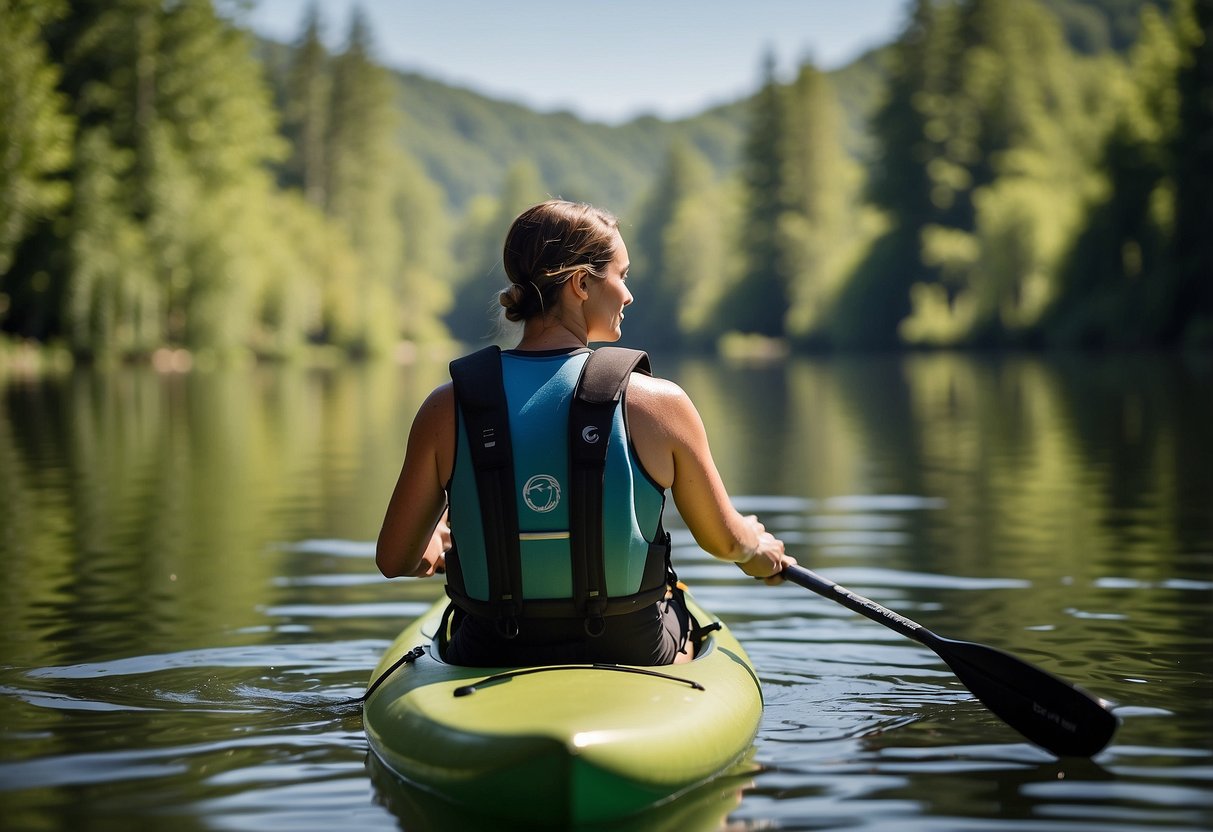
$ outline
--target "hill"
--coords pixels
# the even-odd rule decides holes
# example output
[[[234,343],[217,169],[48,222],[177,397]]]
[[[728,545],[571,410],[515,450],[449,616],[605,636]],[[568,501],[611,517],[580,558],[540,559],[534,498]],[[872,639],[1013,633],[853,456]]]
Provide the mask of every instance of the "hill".
[[[591,122],[568,112],[541,112],[412,72],[392,71],[401,119],[400,142],[445,192],[451,213],[461,214],[475,195],[499,193],[511,165],[524,160],[534,164],[551,195],[596,201],[620,213],[632,210],[659,169],[672,140],[679,137],[701,151],[721,175],[731,171],[738,162],[748,120],[749,98],[714,107],[688,119],[668,121],[644,116],[617,126]],[[1042,0],[1061,19],[1069,41],[1078,51],[1125,50],[1134,38],[1141,6],[1150,1],[1169,9],[1172,0]],[[886,45],[866,53],[844,67],[827,72],[845,115],[843,144],[856,159],[866,160],[873,151],[867,122],[883,94],[890,50]],[[292,46],[261,40],[258,50],[280,102]]]
[[[720,175],[731,171],[737,164],[748,121],[749,98],[716,106],[690,118],[668,121],[646,115],[617,126],[588,121],[568,112],[541,112],[412,72],[392,71],[401,119],[400,142],[445,192],[451,213],[461,214],[475,195],[498,193],[512,164],[525,160],[534,164],[552,195],[596,201],[620,213],[634,207],[659,169],[672,141],[680,138],[701,151]],[[842,69],[830,73],[846,115],[845,145],[860,158],[869,150],[865,121],[882,90],[885,49],[868,53]],[[284,99],[284,81],[293,47],[261,39],[258,52],[279,101]]]

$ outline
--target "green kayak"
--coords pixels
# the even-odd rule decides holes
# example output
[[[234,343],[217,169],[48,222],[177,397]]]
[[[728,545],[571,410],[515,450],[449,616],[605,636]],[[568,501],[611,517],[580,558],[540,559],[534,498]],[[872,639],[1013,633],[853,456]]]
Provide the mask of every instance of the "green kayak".
[[[752,665],[739,643],[723,625],[702,635],[694,661],[685,664],[651,668],[620,665],[557,665],[521,668],[470,668],[446,664],[437,658],[436,640],[445,598],[403,631],[386,653],[372,675],[372,684],[405,658],[367,698],[363,721],[371,749],[387,769],[410,783],[462,806],[478,807],[486,814],[547,824],[578,824],[619,819],[674,798],[717,776],[742,758],[752,745],[763,710],[760,685]],[[720,624],[686,595],[689,610],[701,627]]]

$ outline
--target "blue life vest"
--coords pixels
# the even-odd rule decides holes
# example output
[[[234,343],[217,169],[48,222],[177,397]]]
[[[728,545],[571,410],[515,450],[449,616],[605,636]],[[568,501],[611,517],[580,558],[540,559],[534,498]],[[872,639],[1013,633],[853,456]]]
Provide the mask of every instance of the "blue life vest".
[[[530,618],[583,618],[590,635],[601,634],[610,616],[634,611],[661,599],[670,584],[669,539],[661,524],[665,491],[646,475],[631,446],[621,401],[633,368],[648,372],[645,353],[610,347],[555,353],[503,353],[491,347],[451,363],[451,372],[457,405],[457,446],[453,473],[448,488],[453,547],[447,556],[447,591],[454,603],[469,613],[495,619],[500,632],[509,638]]]

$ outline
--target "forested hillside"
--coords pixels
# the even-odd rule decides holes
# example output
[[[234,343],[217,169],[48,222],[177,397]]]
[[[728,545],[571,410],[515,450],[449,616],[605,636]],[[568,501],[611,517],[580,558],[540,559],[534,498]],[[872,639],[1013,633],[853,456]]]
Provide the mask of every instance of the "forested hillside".
[[[1164,346],[1213,344],[1213,254],[1209,240],[1213,135],[1213,0],[1049,0],[915,0],[896,41],[833,73],[805,64],[788,76],[768,60],[764,84],[747,99],[674,123],[646,117],[618,126],[589,123],[566,113],[541,113],[380,66],[366,20],[324,21],[315,7],[290,45],[259,42],[217,13],[210,0],[131,0],[119,5],[27,0],[0,5],[0,144],[11,149],[0,171],[0,328],[9,338],[63,346],[82,359],[137,358],[167,346],[210,361],[252,355],[287,358],[325,344],[355,355],[387,354],[399,343],[486,337],[504,229],[521,207],[552,194],[594,202],[620,213],[632,256],[636,303],[628,315],[630,340],[669,348],[710,347],[732,332],[802,349],[952,345]],[[322,27],[340,26],[346,37],[337,51],[324,46]]]

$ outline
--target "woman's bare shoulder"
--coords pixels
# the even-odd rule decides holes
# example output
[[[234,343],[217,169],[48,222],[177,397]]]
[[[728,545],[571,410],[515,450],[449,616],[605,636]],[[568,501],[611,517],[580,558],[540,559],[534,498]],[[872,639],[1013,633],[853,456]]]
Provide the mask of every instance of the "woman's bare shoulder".
[[[447,414],[453,415],[455,408],[455,397],[452,382],[446,382],[433,389],[422,403],[418,411],[418,415],[441,416]]]
[[[656,415],[671,408],[680,410],[691,405],[690,399],[680,386],[669,380],[640,373],[633,373],[628,384],[627,399],[629,408]]]
[[[683,426],[690,422],[698,422],[698,413],[685,391],[677,384],[666,379],[633,373],[629,384],[627,394],[627,406],[629,417],[635,423],[641,421],[668,434],[679,434]]]
[[[454,436],[456,403],[452,384],[448,382],[435,388],[420,405],[413,422],[412,435],[420,439],[434,441],[440,444],[446,444],[445,440]]]

